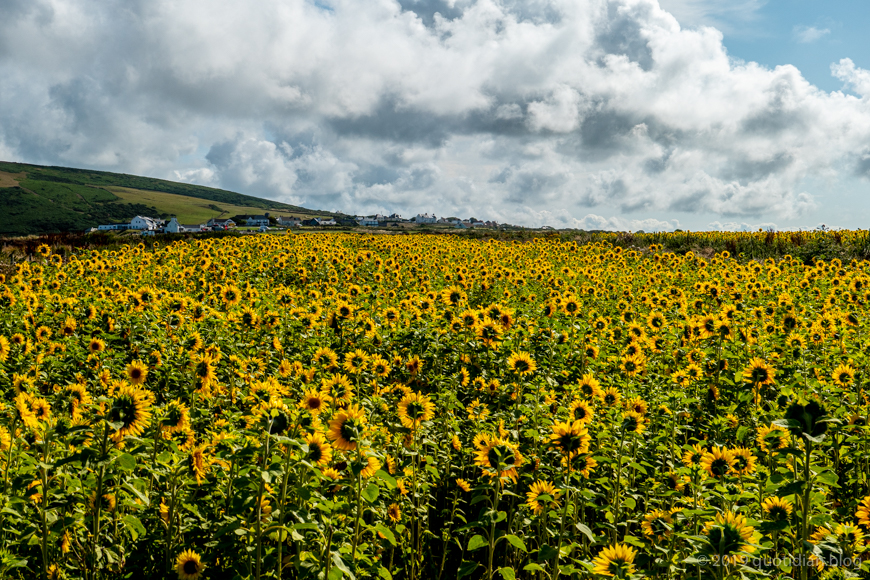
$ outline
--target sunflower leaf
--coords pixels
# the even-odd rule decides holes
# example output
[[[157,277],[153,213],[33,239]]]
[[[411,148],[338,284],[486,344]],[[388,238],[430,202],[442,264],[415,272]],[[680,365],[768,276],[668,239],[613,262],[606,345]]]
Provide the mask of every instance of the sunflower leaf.
[[[468,551],[472,551],[483,547],[489,545],[485,539],[482,535],[478,534],[470,538],[467,548]]]
[[[520,550],[527,553],[527,549],[524,542],[516,535],[509,534],[505,536],[505,537],[511,545]],[[512,575],[514,570],[511,570]]]

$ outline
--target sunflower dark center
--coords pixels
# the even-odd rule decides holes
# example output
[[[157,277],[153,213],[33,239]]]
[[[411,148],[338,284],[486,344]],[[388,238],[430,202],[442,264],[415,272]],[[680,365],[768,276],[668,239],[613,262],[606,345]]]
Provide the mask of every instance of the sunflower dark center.
[[[197,573],[199,569],[198,563],[194,560],[188,560],[184,563],[183,568],[184,572],[191,575]]]
[[[712,473],[716,476],[723,476],[729,471],[730,467],[729,463],[725,459],[721,458],[717,458],[712,461],[710,469]]]

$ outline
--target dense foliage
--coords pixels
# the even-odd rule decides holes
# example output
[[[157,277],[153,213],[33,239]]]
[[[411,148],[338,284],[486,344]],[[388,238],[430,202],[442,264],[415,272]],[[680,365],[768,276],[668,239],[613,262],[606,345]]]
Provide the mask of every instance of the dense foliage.
[[[870,272],[867,262],[732,259],[726,251],[709,257],[668,252],[658,244],[639,252],[607,243],[478,241],[446,236],[362,236],[344,234],[218,238],[56,254],[47,245],[0,279],[0,379],[5,407],[0,434],[2,485],[0,497],[0,576],[14,578],[532,578],[646,577],[681,578],[867,576],[864,537],[870,523],[866,327]]]

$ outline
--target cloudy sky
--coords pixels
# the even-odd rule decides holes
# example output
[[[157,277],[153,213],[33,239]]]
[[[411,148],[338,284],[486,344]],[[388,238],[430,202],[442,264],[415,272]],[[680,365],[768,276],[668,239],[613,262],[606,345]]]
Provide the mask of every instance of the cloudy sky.
[[[532,226],[635,229],[742,229],[762,227],[869,227],[870,215],[870,5],[864,0],[275,0],[0,0],[0,159],[126,172],[214,186],[320,209],[358,213],[391,212],[484,218]]]

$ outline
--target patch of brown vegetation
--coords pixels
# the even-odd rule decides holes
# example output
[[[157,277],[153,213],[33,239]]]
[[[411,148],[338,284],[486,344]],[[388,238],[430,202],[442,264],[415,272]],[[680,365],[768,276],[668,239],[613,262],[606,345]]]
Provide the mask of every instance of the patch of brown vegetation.
[[[18,186],[18,182],[22,180],[26,179],[26,174],[22,172],[16,174],[5,172],[0,171],[0,188],[9,188]]]

